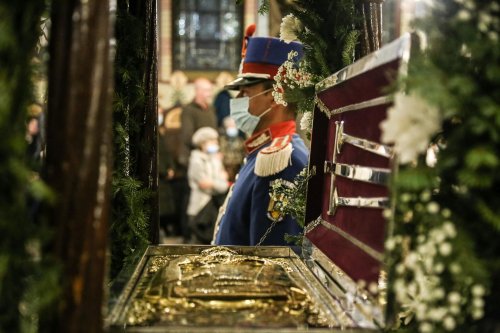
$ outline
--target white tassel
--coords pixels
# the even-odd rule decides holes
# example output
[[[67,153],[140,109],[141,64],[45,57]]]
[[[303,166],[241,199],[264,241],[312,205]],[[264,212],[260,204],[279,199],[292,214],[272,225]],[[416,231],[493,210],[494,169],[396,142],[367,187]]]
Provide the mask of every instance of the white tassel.
[[[268,153],[265,152],[265,149],[257,154],[254,172],[257,176],[264,177],[274,175],[284,170],[287,166],[291,164],[291,159],[293,148],[291,143],[288,143],[286,146],[279,150]]]

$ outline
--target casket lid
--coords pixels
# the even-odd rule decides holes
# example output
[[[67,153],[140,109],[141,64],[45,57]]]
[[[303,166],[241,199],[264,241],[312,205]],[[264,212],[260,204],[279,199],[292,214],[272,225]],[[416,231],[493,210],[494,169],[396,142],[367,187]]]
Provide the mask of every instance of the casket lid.
[[[347,307],[359,307],[361,312],[369,312],[377,324],[383,326],[386,321],[385,316],[387,268],[384,261],[384,242],[391,229],[389,222],[384,217],[384,211],[391,208],[388,185],[392,172],[393,148],[381,143],[380,123],[385,119],[392,100],[390,91],[398,77],[406,73],[412,37],[409,33],[316,84],[316,107],[314,111],[309,166],[310,179],[308,183],[306,207],[306,223],[303,248],[306,261],[319,277],[329,285],[332,292],[346,299]]]

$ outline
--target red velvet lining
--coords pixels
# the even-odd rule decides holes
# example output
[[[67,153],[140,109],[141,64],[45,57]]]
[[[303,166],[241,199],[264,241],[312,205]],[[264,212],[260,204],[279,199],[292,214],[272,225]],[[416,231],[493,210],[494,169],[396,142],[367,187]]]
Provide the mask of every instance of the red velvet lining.
[[[368,255],[350,242],[338,234],[320,225],[308,233],[307,237],[329,258],[340,268],[352,278],[356,281],[361,279],[367,282],[378,282],[379,273],[381,264],[376,260]]]
[[[331,174],[317,176],[322,182],[311,182],[308,192],[308,208],[316,209],[316,204],[309,203],[317,199],[316,193],[322,196],[322,204],[321,215],[323,219],[341,229],[350,236],[383,254],[386,229],[386,222],[382,215],[382,209],[347,207],[338,207],[334,216],[328,215],[331,178]],[[342,113],[332,116],[328,121],[328,125],[319,124],[321,139],[313,131],[313,140],[319,139],[320,143],[312,142],[311,153],[311,162],[320,169],[321,157],[331,162],[336,128],[335,121],[343,121],[344,133],[380,143],[380,122],[386,118],[386,112],[389,105],[387,104]],[[307,234],[307,238],[337,265],[355,280],[362,279],[368,282],[377,282],[381,263],[339,234],[322,226],[319,226]],[[399,67],[399,59],[342,82],[318,94],[319,98],[330,110],[365,101],[389,94],[388,89]],[[389,191],[386,186],[351,180],[337,175],[334,183],[339,197],[389,197]],[[355,165],[389,169],[391,167],[389,159],[361,149],[344,142],[340,153],[336,157],[336,162]],[[326,136],[326,148],[324,142]]]

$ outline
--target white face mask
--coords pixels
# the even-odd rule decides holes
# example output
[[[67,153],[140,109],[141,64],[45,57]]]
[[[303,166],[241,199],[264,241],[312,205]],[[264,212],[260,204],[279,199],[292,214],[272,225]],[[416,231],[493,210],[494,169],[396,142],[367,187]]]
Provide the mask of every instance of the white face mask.
[[[261,92],[251,97],[245,97],[235,98],[230,100],[230,115],[235,121],[237,127],[242,131],[248,135],[252,135],[259,122],[261,117],[262,117],[272,109],[270,107],[258,116],[253,115],[249,113],[249,103],[250,99],[258,96],[272,90],[272,88]]]
[[[219,150],[219,145],[217,144],[210,144],[206,146],[206,152],[209,154],[214,154],[218,152]]]
[[[238,129],[235,127],[230,127],[226,129],[226,132],[227,136],[231,137],[232,138],[236,137],[238,134]]]

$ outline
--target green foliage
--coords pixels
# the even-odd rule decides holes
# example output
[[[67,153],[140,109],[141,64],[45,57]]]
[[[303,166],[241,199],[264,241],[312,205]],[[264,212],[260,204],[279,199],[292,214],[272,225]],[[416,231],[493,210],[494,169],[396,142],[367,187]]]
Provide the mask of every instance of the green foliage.
[[[354,49],[359,36],[359,20],[356,16],[354,4],[354,0],[340,0],[336,1],[322,0],[302,0],[300,1],[295,1],[291,13],[300,20],[306,29],[299,33],[298,38],[304,45],[305,53],[305,57],[308,61],[309,65],[308,72],[322,79],[348,65],[354,61]]]
[[[270,1],[268,0],[261,0],[261,3],[258,10],[258,13],[262,15],[269,12],[270,6]],[[242,0],[237,0],[237,3],[241,4],[242,2]]]
[[[40,20],[45,8],[45,2],[29,0],[21,2],[11,1],[3,1],[0,5],[0,56],[2,64],[0,68],[0,131],[2,135],[0,142],[0,222],[0,233],[2,237],[0,248],[0,332],[30,332],[36,330],[40,312],[45,311],[47,306],[57,295],[59,290],[57,284],[58,271],[55,264],[44,258],[40,258],[40,248],[46,245],[50,237],[43,225],[35,223],[28,213],[30,207],[26,203],[28,195],[42,201],[51,196],[50,191],[40,180],[33,181],[34,173],[30,170],[25,156],[26,144],[24,137],[28,105],[34,101],[32,79],[36,73],[32,62],[40,33]]]
[[[115,156],[112,186],[113,198],[112,204],[111,245],[111,278],[116,277],[125,264],[133,261],[138,252],[149,243],[148,238],[149,219],[152,214],[148,205],[152,192],[137,177],[137,162],[134,152],[144,147],[135,146],[142,144],[132,140],[142,130],[137,120],[137,113],[143,112],[146,99],[143,78],[145,70],[146,56],[144,45],[144,27],[141,20],[129,12],[129,6],[124,6],[124,2],[120,2],[117,10],[116,31],[117,46],[115,60],[115,94],[113,106],[113,131]]]
[[[284,181],[279,179],[274,182],[271,187],[271,197],[275,202],[275,209],[283,216],[288,215],[292,216],[296,220],[300,227],[304,228],[305,222],[306,194],[307,190],[307,182],[310,177],[306,167],[298,174],[292,182]],[[285,240],[290,243],[293,243],[297,245],[301,244],[303,235],[296,236],[285,234]]]
[[[485,299],[484,318],[474,322],[483,313],[476,309],[476,316],[469,316],[464,312],[460,321],[451,331],[458,332],[481,332],[494,325],[498,326],[500,287],[500,246],[498,240],[500,236],[500,199],[497,192],[500,187],[499,157],[500,153],[500,50],[498,43],[500,28],[500,10],[498,3],[471,0],[467,1],[449,1],[436,3],[429,17],[417,22],[417,26],[426,32],[428,39],[428,47],[425,53],[410,61],[409,76],[404,85],[409,91],[416,91],[431,104],[438,107],[443,117],[442,132],[435,139],[440,149],[437,163],[434,168],[427,167],[421,159],[416,165],[403,167],[394,186],[396,193],[404,193],[412,199],[408,201],[398,200],[396,210],[396,234],[405,237],[407,244],[416,244],[418,237],[426,237],[433,226],[443,223],[444,218],[433,215],[422,209],[422,200],[417,199],[420,192],[426,189],[432,193],[432,200],[442,207],[448,207],[451,213],[449,219],[455,226],[458,233],[452,244],[454,251],[452,256],[462,269],[460,274],[441,274],[443,288],[462,288],[464,297],[468,295],[467,285],[473,282],[484,285],[489,290]],[[421,330],[418,322],[412,320],[406,331],[415,332]],[[470,306],[463,311],[471,311]],[[411,222],[408,216],[411,211]]]

